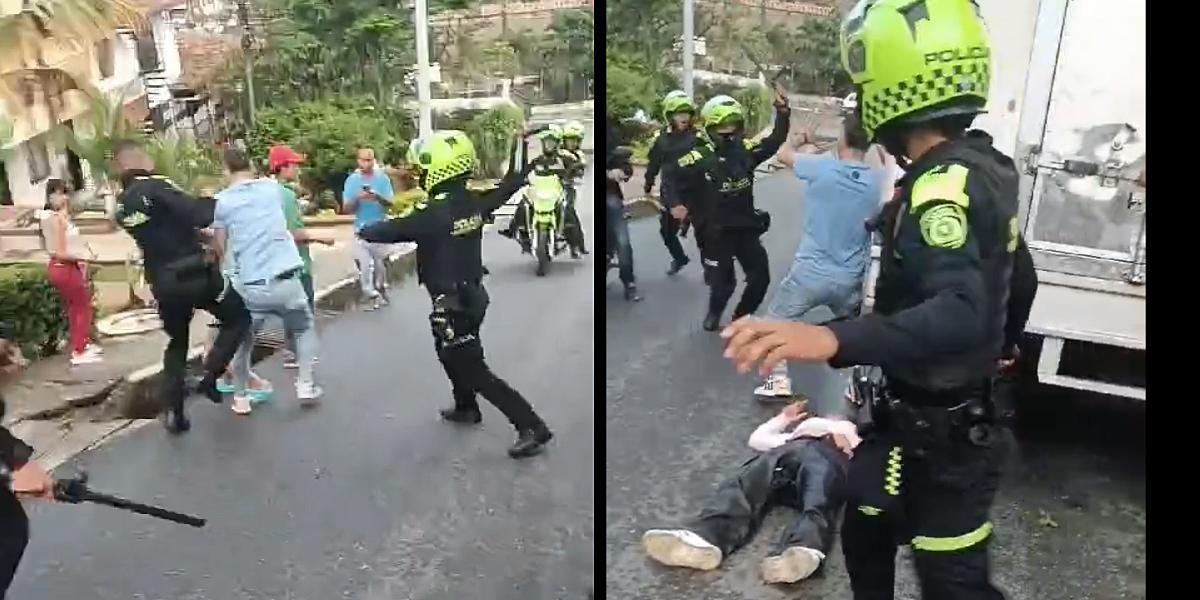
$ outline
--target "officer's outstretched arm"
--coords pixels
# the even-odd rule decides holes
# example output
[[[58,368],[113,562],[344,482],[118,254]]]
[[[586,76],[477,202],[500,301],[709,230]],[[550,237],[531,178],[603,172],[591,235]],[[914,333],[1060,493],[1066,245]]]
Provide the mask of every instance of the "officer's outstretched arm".
[[[913,285],[912,293],[921,301],[910,308],[885,316],[874,313],[861,318],[827,324],[838,339],[838,352],[830,362],[835,367],[854,365],[886,365],[901,362],[909,363],[965,350],[981,343],[986,334],[985,321],[986,294],[977,237],[971,227],[972,212],[965,182],[966,172],[953,165],[942,180],[929,179],[924,186],[920,180],[915,184],[911,205],[904,206],[895,247],[903,262],[903,274]],[[951,189],[943,184],[956,176],[960,184]]]
[[[767,137],[751,148],[753,161],[756,166],[772,157],[787,139],[790,127],[790,108],[784,106],[776,110],[775,121],[772,131]]]
[[[510,171],[500,183],[498,187],[484,195],[480,199],[482,213],[489,214],[495,211],[505,204],[524,184],[527,173],[523,172],[515,172]]]
[[[404,214],[392,219],[376,223],[361,230],[358,236],[367,242],[378,243],[419,242],[424,238],[434,232],[435,225],[427,208],[426,200],[421,200]]]

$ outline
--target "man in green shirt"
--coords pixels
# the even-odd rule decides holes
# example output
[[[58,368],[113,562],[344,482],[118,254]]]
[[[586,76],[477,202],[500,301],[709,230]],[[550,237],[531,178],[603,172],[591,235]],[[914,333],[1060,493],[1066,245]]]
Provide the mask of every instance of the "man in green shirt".
[[[299,165],[304,162],[305,157],[287,146],[279,145],[270,147],[268,155],[268,166],[272,176],[281,186],[282,206],[288,229],[292,234],[304,265],[300,279],[307,296],[311,309],[315,311],[315,293],[313,280],[311,255],[309,247],[310,243],[321,243],[331,246],[335,243],[332,236],[306,229],[296,194],[288,184],[298,180],[300,169]],[[290,356],[285,357],[284,366],[288,368],[296,367],[294,353],[289,352]],[[288,347],[292,348],[293,340],[288,339]]]

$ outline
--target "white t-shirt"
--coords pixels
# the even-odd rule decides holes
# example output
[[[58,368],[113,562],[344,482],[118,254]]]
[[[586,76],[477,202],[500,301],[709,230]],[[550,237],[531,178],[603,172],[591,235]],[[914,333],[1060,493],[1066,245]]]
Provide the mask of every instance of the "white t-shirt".
[[[843,420],[815,417],[805,419],[793,428],[789,429],[788,418],[781,413],[761,425],[751,434],[748,443],[751,448],[760,452],[767,452],[797,438],[803,437],[820,438],[830,434],[839,434],[846,438],[853,449],[862,441],[853,422]]]

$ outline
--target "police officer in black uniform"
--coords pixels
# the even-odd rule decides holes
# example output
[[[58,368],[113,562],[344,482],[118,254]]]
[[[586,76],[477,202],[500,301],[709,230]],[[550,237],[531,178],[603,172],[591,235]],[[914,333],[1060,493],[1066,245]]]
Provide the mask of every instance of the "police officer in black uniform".
[[[226,282],[215,259],[203,248],[200,230],[213,222],[215,199],[195,198],[182,191],[166,178],[153,173],[153,163],[139,142],[125,139],[114,145],[114,156],[120,168],[123,191],[117,199],[116,222],[133,237],[142,253],[145,270],[169,342],[164,353],[162,394],[167,407],[164,417],[167,429],[178,434],[191,428],[184,409],[186,364],[189,344],[189,328],[196,309],[203,309],[220,321],[219,333],[205,360],[204,374],[195,390],[219,404],[223,398],[216,388],[216,381],[225,370],[240,342],[250,329],[250,316],[240,296]]]
[[[660,195],[663,207],[660,217],[660,234],[673,260],[667,274],[674,275],[690,262],[680,242],[680,221],[671,214],[672,207],[683,205],[679,197],[683,191],[674,173],[675,166],[678,160],[704,141],[703,134],[692,124],[698,110],[691,98],[681,90],[674,90],[664,97],[662,104],[664,118],[668,121],[664,131],[657,133],[648,154],[648,160],[643,188],[646,195],[650,194],[656,178],[661,174]]]
[[[367,241],[377,243],[416,242],[418,279],[424,285],[432,300],[430,319],[437,354],[451,382],[455,406],[440,411],[442,418],[453,423],[478,424],[482,418],[475,395],[482,395],[505,415],[517,431],[518,439],[508,452],[515,459],[537,454],[553,436],[550,430],[522,395],[493,373],[485,362],[479,332],[490,300],[482,283],[481,236],[485,218],[506,202],[523,184],[524,176],[514,160],[510,162],[510,172],[497,189],[482,197],[474,197],[466,190],[466,182],[476,163],[475,147],[461,131],[437,131],[430,138],[420,140],[416,155],[421,166],[420,186],[429,192],[428,199],[418,203],[407,214],[365,228],[358,234]]]
[[[675,214],[691,219],[704,266],[705,281],[710,290],[707,312],[702,325],[706,331],[716,331],[721,317],[736,287],[734,261],[740,263],[746,278],[746,286],[733,314],[734,319],[753,313],[761,304],[770,282],[768,255],[759,238],[769,229],[769,214],[756,208],[753,195],[754,173],[757,166],[772,156],[785,141],[790,125],[790,107],[782,91],[776,89],[774,126],[767,138],[758,141],[745,138],[745,108],[730,96],[715,96],[700,109],[707,143],[699,145],[677,161],[678,180],[697,192],[681,199],[686,210]]]
[[[722,334],[730,340],[727,354],[744,370],[761,359],[763,372],[781,360],[829,361],[833,366],[878,365],[885,378],[873,395],[872,427],[854,453],[849,474],[850,495],[841,534],[855,600],[893,599],[896,546],[911,545],[924,600],[1001,600],[1004,596],[990,581],[988,547],[992,532],[989,513],[999,481],[1005,439],[992,390],[999,364],[1015,341],[1007,319],[1025,319],[1032,299],[1029,282],[1031,261],[1019,235],[1017,215],[1018,175],[1012,160],[995,150],[987,134],[966,131],[987,100],[990,51],[978,6],[970,0],[862,1],[848,16],[842,34],[843,62],[858,85],[863,126],[907,169],[883,223],[882,261],[873,315],[823,325],[738,321]],[[1022,297],[1010,303],[1012,288],[1022,289]]]
[[[0,599],[4,599],[14,577],[29,539],[29,522],[18,497],[28,499],[53,499],[53,482],[48,473],[31,460],[34,449],[0,425]],[[14,343],[0,338],[0,375],[15,371],[20,365],[21,357]],[[0,395],[0,419],[4,417],[5,409],[4,398]]]

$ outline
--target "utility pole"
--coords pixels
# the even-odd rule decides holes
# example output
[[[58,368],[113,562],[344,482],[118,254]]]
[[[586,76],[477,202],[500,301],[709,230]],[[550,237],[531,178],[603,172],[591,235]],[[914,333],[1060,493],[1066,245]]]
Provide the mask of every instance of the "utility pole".
[[[694,49],[694,0],[683,0],[682,64],[684,92],[691,98],[694,92],[693,81]]]
[[[253,129],[255,122],[255,98],[253,74],[253,60],[252,51],[254,44],[250,23],[248,0],[238,0],[237,16],[243,29],[241,44],[244,60],[244,76],[247,93],[248,117],[248,127]]]
[[[416,32],[417,54],[417,87],[419,110],[419,135],[423,138],[432,135],[432,119],[429,62],[428,19],[427,0],[415,0],[414,23]]]

